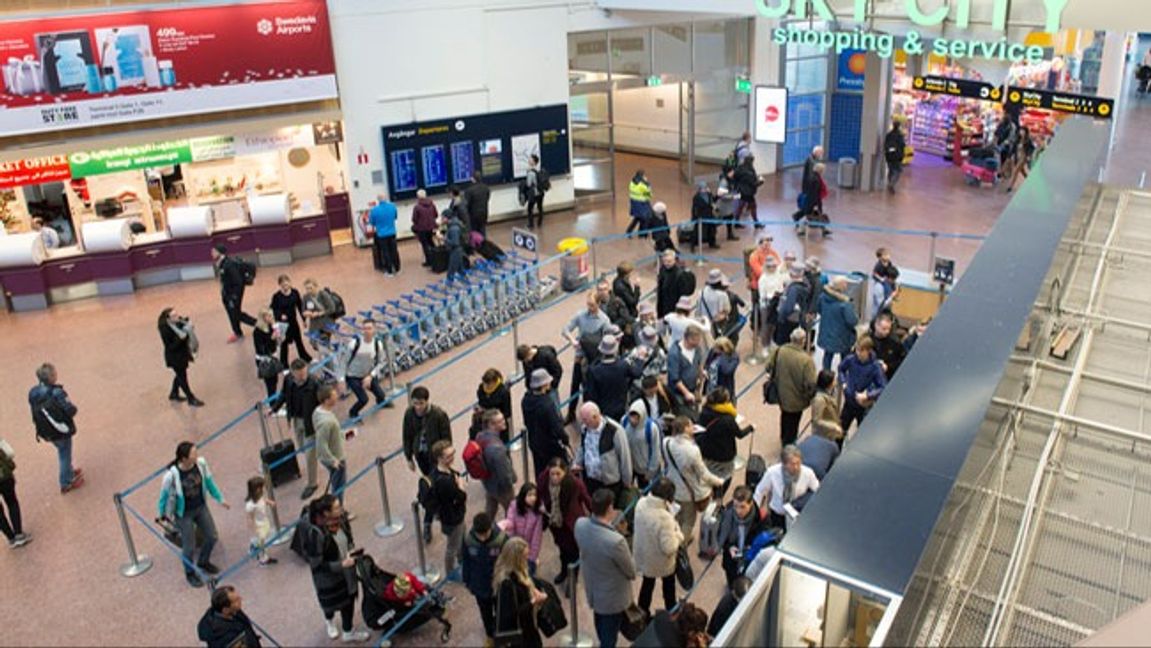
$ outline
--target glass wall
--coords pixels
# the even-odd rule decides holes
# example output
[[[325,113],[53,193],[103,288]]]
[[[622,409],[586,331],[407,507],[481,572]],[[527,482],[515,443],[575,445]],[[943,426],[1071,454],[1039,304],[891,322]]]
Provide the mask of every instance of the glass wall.
[[[782,166],[802,165],[814,146],[825,144],[829,95],[828,90],[828,78],[830,67],[830,58],[828,52],[821,52],[817,46],[789,43],[785,49],[783,77],[789,91],[788,106],[788,129],[785,143],[783,147]]]
[[[750,74],[750,22],[745,20],[697,22],[694,27],[694,77],[695,81],[694,104],[695,111],[694,148],[696,161],[705,164],[720,164],[733,148],[735,143],[748,128],[748,108],[751,95],[736,91],[736,81],[741,78],[748,78]]]
[[[612,65],[608,55],[608,33],[603,31],[569,35],[569,76],[570,92],[569,109],[572,134],[572,173],[577,198],[590,198],[610,196],[613,189],[613,130],[611,112],[609,73]]]

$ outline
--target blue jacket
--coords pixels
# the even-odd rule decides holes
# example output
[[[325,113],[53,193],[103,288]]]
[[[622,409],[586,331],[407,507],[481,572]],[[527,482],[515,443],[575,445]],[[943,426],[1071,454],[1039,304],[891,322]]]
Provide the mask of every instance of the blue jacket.
[[[158,516],[173,519],[183,517],[185,509],[185,500],[178,468],[174,464],[165,472],[158,502]],[[223,502],[224,499],[204,458],[200,457],[197,461],[197,466],[201,473],[204,491],[218,502]]]
[[[844,388],[845,399],[853,399],[856,393],[865,391],[870,399],[874,400],[881,394],[886,385],[886,378],[880,364],[873,354],[866,364],[860,360],[853,352],[845,358],[841,363],[838,370],[840,383]]]
[[[825,290],[820,298],[819,307],[820,322],[818,340],[818,346],[829,353],[849,354],[856,340],[855,328],[858,323],[858,316],[854,307],[849,299],[843,299],[834,293]]]
[[[369,211],[368,223],[375,228],[376,236],[384,237],[396,235],[397,208],[393,203],[386,201],[381,201]]]
[[[812,469],[818,479],[822,482],[841,452],[838,445],[833,441],[818,434],[812,433],[797,445],[801,453],[803,465]]]

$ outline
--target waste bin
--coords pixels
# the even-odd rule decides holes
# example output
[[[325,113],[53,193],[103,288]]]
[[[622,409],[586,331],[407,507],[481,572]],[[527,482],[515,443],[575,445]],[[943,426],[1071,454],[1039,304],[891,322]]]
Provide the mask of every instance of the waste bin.
[[[561,240],[557,245],[557,252],[566,252],[570,254],[561,259],[561,288],[566,292],[572,292],[582,289],[587,282],[590,272],[588,257],[589,246],[586,240],[578,237],[572,237]]]
[[[856,173],[858,162],[853,158],[846,157],[838,159],[838,186],[841,188],[854,189],[856,185]]]

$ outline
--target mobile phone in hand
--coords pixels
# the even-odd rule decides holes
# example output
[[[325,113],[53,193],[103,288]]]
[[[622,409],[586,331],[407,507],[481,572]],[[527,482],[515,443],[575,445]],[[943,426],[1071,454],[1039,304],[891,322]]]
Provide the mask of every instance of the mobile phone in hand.
[[[345,433],[345,440],[350,441],[354,439],[357,435],[357,428],[349,428]]]

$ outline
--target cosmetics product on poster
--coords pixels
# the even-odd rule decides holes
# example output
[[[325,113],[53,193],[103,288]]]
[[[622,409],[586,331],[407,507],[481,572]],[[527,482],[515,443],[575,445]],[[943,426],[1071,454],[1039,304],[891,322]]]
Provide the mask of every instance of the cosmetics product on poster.
[[[14,135],[228,110],[331,99],[338,97],[326,0],[285,0],[229,5],[225,11],[218,7],[184,6],[0,22],[0,64],[4,89],[0,97],[0,133]]]

